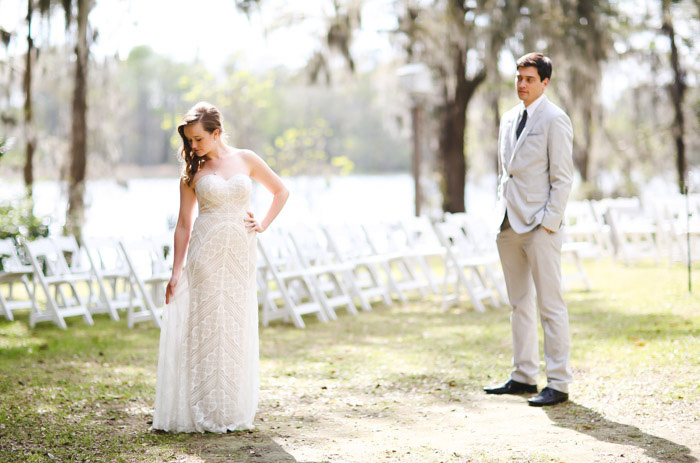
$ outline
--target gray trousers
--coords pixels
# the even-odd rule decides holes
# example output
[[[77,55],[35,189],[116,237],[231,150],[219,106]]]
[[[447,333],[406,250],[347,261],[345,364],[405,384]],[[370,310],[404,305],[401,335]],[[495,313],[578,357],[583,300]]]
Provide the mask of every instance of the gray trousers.
[[[569,324],[567,308],[563,298],[561,275],[561,255],[562,237],[561,233],[548,234],[544,228],[539,226],[527,233],[517,234],[510,227],[506,217],[497,238],[497,245],[504,273],[509,300],[512,307],[511,319],[513,342],[513,362],[514,368],[510,379],[527,384],[536,384],[539,371],[539,354],[537,328],[537,306],[544,334],[544,351],[546,366],[547,386],[558,391],[568,393],[568,385],[572,380],[572,374],[569,358]]]

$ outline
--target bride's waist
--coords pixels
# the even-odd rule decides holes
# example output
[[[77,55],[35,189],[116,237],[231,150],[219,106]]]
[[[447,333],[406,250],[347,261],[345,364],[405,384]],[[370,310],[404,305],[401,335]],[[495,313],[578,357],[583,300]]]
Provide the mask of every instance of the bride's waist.
[[[248,213],[244,210],[227,211],[225,210],[209,210],[207,211],[199,211],[198,216],[201,217],[236,217],[238,216],[243,217]]]

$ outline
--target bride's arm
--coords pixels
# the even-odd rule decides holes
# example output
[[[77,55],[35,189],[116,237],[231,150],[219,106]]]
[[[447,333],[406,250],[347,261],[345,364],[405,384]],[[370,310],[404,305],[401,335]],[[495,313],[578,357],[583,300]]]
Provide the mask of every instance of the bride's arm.
[[[248,212],[249,217],[246,218],[246,226],[249,232],[252,231],[262,232],[266,230],[282,209],[288,198],[289,192],[282,181],[268,165],[256,154],[249,150],[243,150],[243,156],[250,169],[250,176],[260,183],[269,191],[274,195],[273,200],[267,213],[260,223],[256,221],[252,212]]]
[[[174,234],[174,260],[171,278],[166,289],[166,304],[168,304],[181,275],[187,250],[189,243],[194,217],[196,202],[196,196],[193,189],[181,181],[180,184],[180,207],[178,219]]]

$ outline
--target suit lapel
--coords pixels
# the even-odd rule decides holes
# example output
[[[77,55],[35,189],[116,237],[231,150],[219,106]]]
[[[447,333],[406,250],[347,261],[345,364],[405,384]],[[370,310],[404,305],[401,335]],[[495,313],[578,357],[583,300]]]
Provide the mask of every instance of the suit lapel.
[[[544,100],[540,102],[534,114],[528,116],[528,120],[526,126],[520,136],[516,141],[515,138],[515,128],[516,124],[514,122],[517,121],[518,117],[515,118],[515,120],[512,124],[513,131],[512,138],[515,142],[510,159],[511,164],[515,157],[519,148],[521,147],[530,131],[536,126],[536,124],[546,105],[548,105],[548,100],[546,96],[543,96]]]
[[[507,150],[505,151],[506,159],[503,160],[506,166],[509,166],[513,156],[514,151],[515,139],[515,135],[516,127],[518,119],[518,113],[516,112],[514,117],[512,117],[508,123],[507,131],[508,135],[506,139],[507,146]]]

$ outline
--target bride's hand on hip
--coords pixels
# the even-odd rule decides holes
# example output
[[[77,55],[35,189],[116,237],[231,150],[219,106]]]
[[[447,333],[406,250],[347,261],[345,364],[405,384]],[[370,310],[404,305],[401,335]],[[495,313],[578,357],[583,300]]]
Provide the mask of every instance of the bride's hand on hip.
[[[245,224],[246,228],[249,233],[254,231],[259,233],[265,231],[255,218],[252,212],[248,211],[246,216],[244,220],[245,220]]]
[[[171,298],[173,297],[174,291],[176,287],[179,280],[179,276],[172,275],[166,287],[165,302],[167,304],[169,304]]]

